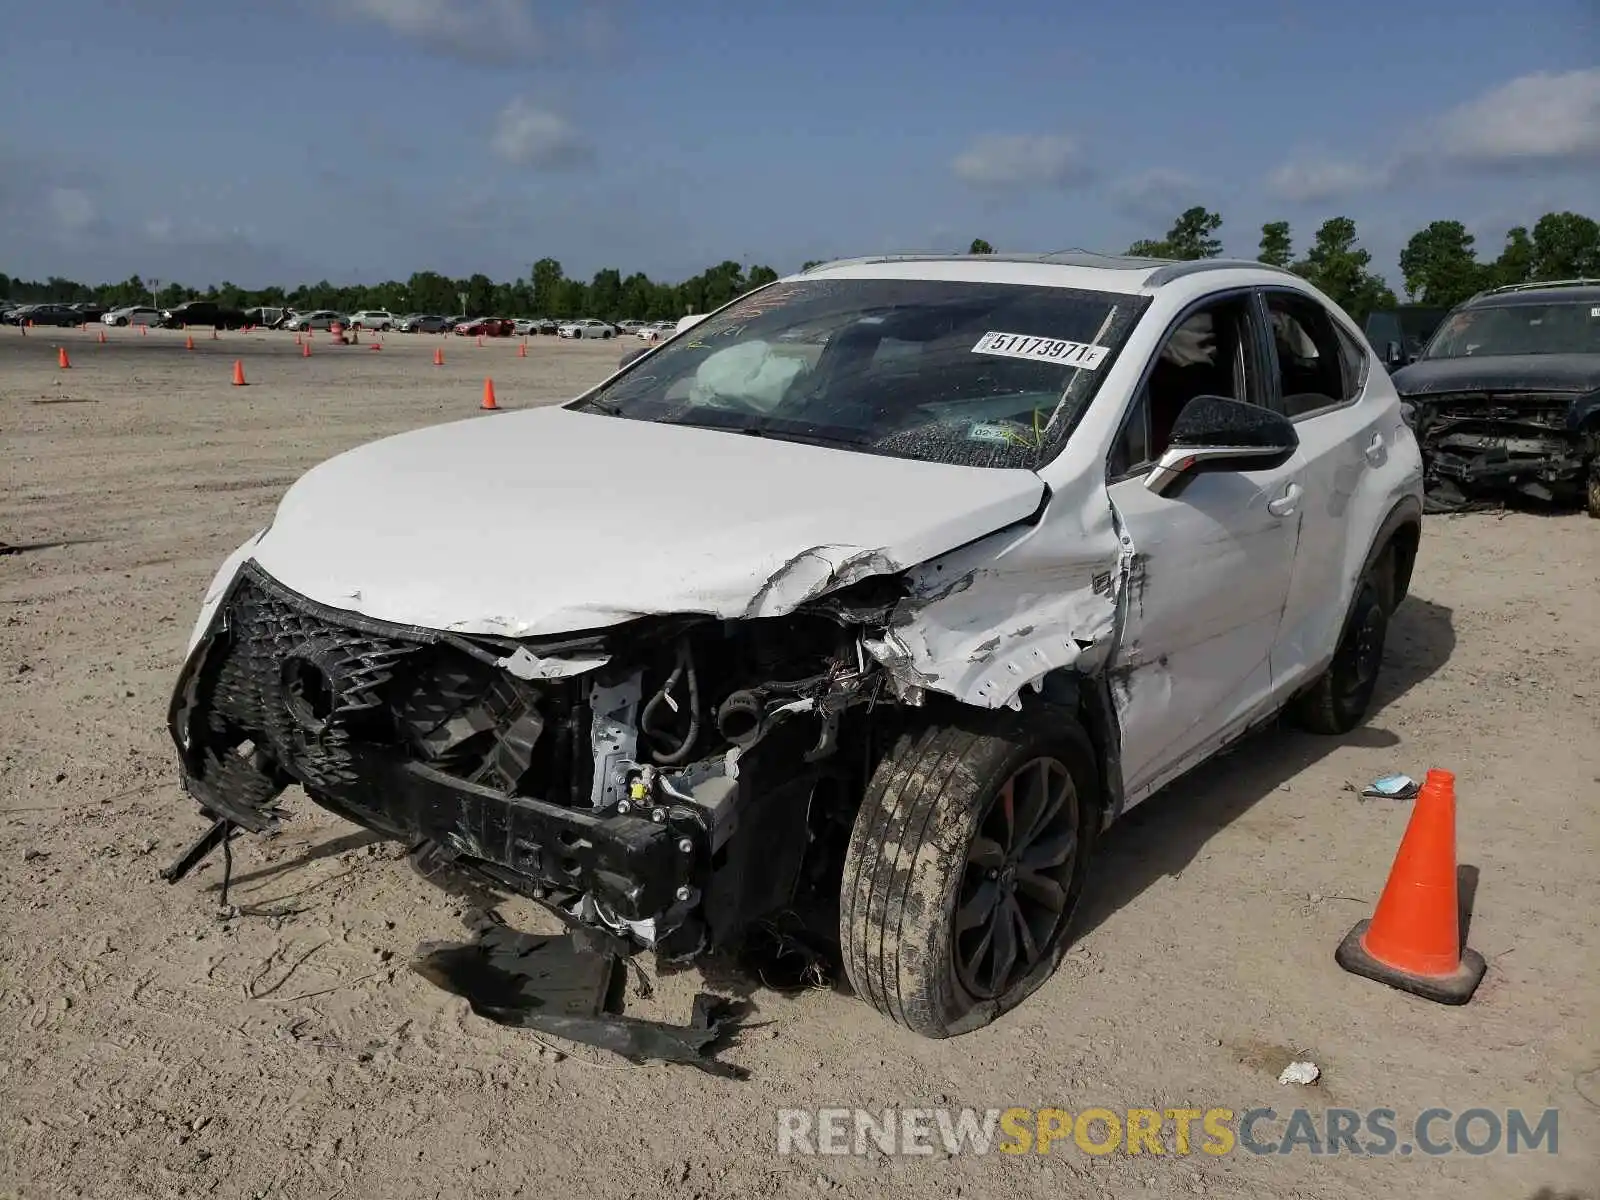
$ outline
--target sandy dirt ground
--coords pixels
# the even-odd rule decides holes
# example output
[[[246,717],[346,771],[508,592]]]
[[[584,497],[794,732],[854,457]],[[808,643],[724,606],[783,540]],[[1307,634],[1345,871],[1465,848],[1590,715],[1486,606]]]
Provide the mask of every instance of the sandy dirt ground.
[[[610,370],[621,344],[515,343],[391,335],[381,353],[318,342],[305,360],[289,335],[229,333],[185,351],[181,335],[3,329],[0,337],[0,586],[0,1195],[23,1197],[907,1196],[1600,1197],[1600,815],[1600,525],[1581,516],[1489,515],[1428,519],[1412,595],[1395,616],[1376,712],[1347,738],[1268,731],[1137,809],[1106,840],[1065,966],[1041,992],[991,1029],[941,1044],[903,1034],[840,989],[781,995],[752,980],[712,980],[742,990],[757,1009],[726,1058],[751,1072],[743,1083],[658,1064],[638,1067],[582,1046],[563,1054],[477,1017],[406,966],[419,941],[459,939],[471,899],[441,890],[409,871],[401,853],[294,796],[282,834],[237,844],[232,917],[218,915],[218,863],[171,887],[156,874],[203,826],[179,787],[163,718],[202,589],[225,554],[265,522],[286,485],[314,462],[376,436],[477,414],[486,374],[509,409],[562,400]],[[1067,1141],[1047,1156],[781,1157],[775,1152],[778,1108],[893,1105],[1066,1108],[1395,1109],[1401,1134],[1423,1109],[1559,1110],[1558,1152],[1389,1156],[1086,1154]],[[1458,773],[1460,861],[1477,872],[1470,941],[1491,963],[1485,984],[1464,1009],[1431,1005],[1339,971],[1332,950],[1354,921],[1371,914],[1411,805],[1359,798],[1349,785],[1432,766]],[[682,1022],[700,977],[670,976],[640,1012]],[[1314,1088],[1278,1084],[1281,1067],[1306,1057],[1323,1069]],[[549,928],[531,904],[502,907],[515,925]],[[482,479],[484,520],[496,520],[493,480]],[[612,480],[613,502],[649,504]],[[1284,1119],[1257,1128],[1264,1142],[1282,1137]],[[236,357],[250,386],[228,385]]]

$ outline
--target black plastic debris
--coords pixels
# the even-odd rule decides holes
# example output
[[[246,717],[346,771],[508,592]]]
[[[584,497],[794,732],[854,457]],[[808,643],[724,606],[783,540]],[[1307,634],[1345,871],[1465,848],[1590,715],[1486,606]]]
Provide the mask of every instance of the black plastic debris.
[[[712,1057],[735,1035],[738,1006],[730,1000],[704,993],[695,996],[690,1024],[681,1026],[634,1018],[606,1010],[621,957],[594,949],[594,941],[566,935],[533,935],[492,923],[481,926],[473,942],[420,945],[413,970],[440,988],[465,999],[475,1014],[508,1027],[530,1029],[616,1053],[638,1064],[652,1060],[687,1064],[723,1078],[746,1079],[747,1071]]]

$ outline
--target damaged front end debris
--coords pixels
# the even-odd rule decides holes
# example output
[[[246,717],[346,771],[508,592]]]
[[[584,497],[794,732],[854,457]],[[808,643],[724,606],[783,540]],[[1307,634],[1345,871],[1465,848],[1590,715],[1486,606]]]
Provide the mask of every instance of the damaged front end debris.
[[[1595,515],[1600,515],[1600,393],[1576,398],[1569,393],[1507,392],[1472,392],[1418,395],[1408,398],[1409,419],[1424,457],[1426,502],[1430,512],[1454,512],[1496,506],[1517,498],[1549,504],[1587,504]]]
[[[533,644],[382,623],[300,597],[250,562],[240,570],[180,678],[168,717],[187,789],[216,824],[167,874],[174,882],[238,829],[262,833],[277,826],[282,789],[296,783],[319,805],[387,836],[432,849],[436,858],[679,961],[714,948],[734,949],[753,921],[795,903],[809,846],[839,834],[840,809],[870,752],[866,724],[845,721],[850,710],[872,708],[887,688],[887,672],[863,650],[865,616],[883,622],[900,589],[894,580],[875,579],[787,617],[727,622],[693,616],[642,620],[595,637]]]

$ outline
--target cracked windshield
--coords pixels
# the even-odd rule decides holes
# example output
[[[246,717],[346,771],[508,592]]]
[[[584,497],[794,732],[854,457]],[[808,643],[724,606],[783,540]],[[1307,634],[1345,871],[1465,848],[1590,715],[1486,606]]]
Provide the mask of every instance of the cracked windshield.
[[[906,458],[979,467],[1036,468],[1055,456],[1069,436],[1146,301],[1138,297],[1062,288],[999,283],[878,279],[793,282],[765,289],[695,326],[577,404],[577,409],[633,419],[679,424]]]

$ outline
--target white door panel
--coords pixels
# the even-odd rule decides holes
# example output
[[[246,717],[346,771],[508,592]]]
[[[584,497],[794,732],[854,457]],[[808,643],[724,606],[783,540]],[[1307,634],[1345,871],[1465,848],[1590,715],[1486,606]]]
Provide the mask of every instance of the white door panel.
[[[1220,732],[1250,718],[1272,701],[1271,656],[1290,588],[1307,491],[1292,462],[1266,471],[1202,473],[1174,496],[1155,496],[1138,477],[1111,484],[1109,495],[1134,556],[1117,656],[1113,660],[1114,693],[1121,727],[1125,788],[1130,799]]]

